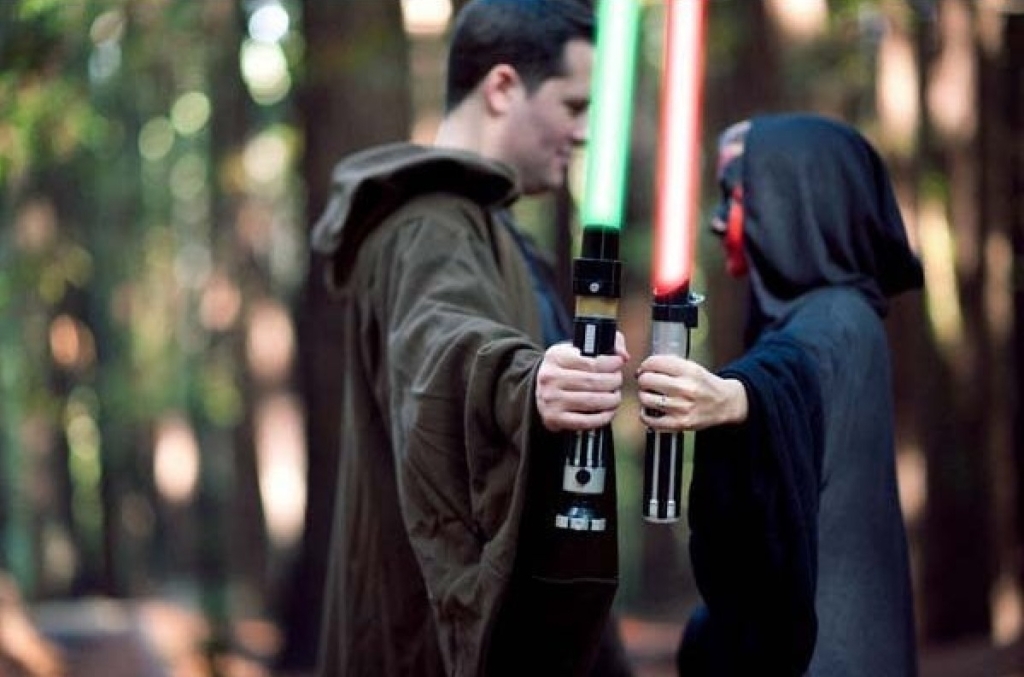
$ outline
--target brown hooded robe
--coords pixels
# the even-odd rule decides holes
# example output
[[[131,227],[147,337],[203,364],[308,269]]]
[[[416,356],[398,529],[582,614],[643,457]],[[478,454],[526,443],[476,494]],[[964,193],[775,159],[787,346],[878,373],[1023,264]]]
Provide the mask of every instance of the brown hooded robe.
[[[542,357],[541,325],[530,273],[513,236],[493,215],[517,196],[513,179],[505,169],[472,154],[398,144],[362,152],[339,164],[334,173],[334,198],[312,233],[314,248],[333,257],[331,283],[344,297],[342,443],[320,674],[383,677],[406,675],[584,674],[595,653],[617,583],[616,529],[594,538],[602,557],[590,558],[585,578],[566,568],[550,580],[529,570],[533,563],[517,561],[523,542],[538,543],[523,507],[537,504],[530,473],[560,477],[562,438],[543,429],[534,405],[535,374]],[[566,629],[565,609],[575,626]]]

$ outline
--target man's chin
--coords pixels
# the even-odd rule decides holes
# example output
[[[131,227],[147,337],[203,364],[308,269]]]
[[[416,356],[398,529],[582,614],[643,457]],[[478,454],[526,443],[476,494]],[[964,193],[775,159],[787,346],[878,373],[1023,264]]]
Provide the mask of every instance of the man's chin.
[[[566,182],[562,179],[558,179],[554,180],[550,180],[543,183],[537,183],[527,186],[523,186],[521,189],[522,194],[527,196],[543,194],[556,191],[562,187]]]
[[[547,190],[558,190],[567,184],[567,173],[563,167],[549,177],[547,188]]]

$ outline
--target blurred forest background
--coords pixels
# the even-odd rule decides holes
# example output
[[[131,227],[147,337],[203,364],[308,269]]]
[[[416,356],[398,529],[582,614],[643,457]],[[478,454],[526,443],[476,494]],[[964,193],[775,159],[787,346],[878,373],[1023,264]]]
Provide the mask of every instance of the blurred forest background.
[[[344,154],[380,142],[411,139],[429,144],[440,115],[445,33],[458,0],[5,0],[0,3],[0,570],[0,674],[59,674],[45,658],[48,647],[59,646],[74,675],[306,675],[314,659],[337,457],[338,314],[322,283],[322,263],[307,250],[307,231],[327,200],[331,167]],[[898,300],[887,322],[894,354],[901,499],[911,537],[923,675],[1024,675],[1024,437],[1022,351],[1024,216],[1024,3],[1019,0],[710,0],[705,93],[702,213],[714,204],[713,137],[729,123],[760,112],[812,109],[853,123],[875,142],[890,165],[911,237],[926,266],[927,290]],[[687,567],[685,524],[652,527],[639,519],[639,456],[643,439],[631,404],[616,418],[623,540],[619,613],[639,675],[662,675],[695,594]],[[637,361],[648,343],[650,241],[664,1],[644,0],[624,257],[627,268],[620,321]],[[739,353],[741,287],[723,275],[721,252],[702,236],[696,287],[707,295],[696,340],[697,358],[714,367]],[[541,243],[568,265],[578,232],[573,197],[581,189],[575,176],[570,191],[517,206]],[[29,625],[12,621],[20,593]],[[33,628],[44,633],[33,655]]]

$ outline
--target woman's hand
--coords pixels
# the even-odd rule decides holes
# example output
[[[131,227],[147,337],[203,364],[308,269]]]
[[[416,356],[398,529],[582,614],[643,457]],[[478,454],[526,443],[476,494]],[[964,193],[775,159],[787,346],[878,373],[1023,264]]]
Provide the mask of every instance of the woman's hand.
[[[669,432],[698,430],[720,424],[741,422],[747,419],[748,407],[746,391],[741,381],[719,377],[695,362],[671,355],[653,355],[643,361],[637,373],[642,422],[652,429]]]

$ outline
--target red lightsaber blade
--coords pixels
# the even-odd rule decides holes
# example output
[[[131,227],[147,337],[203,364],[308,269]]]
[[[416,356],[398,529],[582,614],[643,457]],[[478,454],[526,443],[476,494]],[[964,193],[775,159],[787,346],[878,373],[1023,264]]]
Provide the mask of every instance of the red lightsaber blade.
[[[706,0],[666,0],[664,67],[661,86],[660,139],[655,191],[655,233],[652,268],[653,303],[652,308],[652,354],[672,354],[689,357],[691,331],[697,324],[697,306],[703,298],[690,292],[690,284],[693,271],[699,197],[699,150],[701,113],[703,94]],[[643,515],[650,522],[672,522],[680,518],[684,443],[683,433],[664,433],[648,430],[645,457]]]
[[[672,295],[689,285],[692,276],[696,227],[699,199],[699,164],[700,122],[703,91],[705,0],[667,0],[665,53],[661,92],[660,139],[655,191],[655,230],[653,272],[654,296],[661,297]]]

